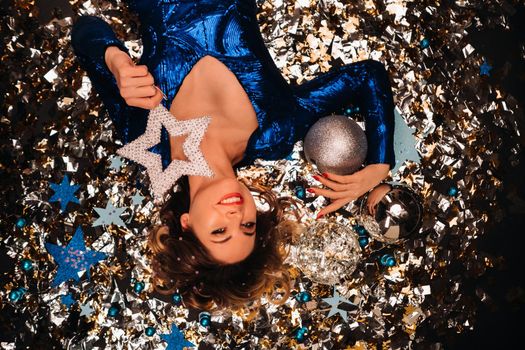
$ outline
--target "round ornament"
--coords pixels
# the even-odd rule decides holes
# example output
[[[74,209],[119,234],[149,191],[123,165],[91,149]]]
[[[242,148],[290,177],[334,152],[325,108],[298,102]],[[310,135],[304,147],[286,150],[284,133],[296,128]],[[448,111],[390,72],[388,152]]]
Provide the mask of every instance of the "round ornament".
[[[305,137],[303,147],[306,159],[317,167],[320,172],[327,172],[339,175],[347,175],[351,174],[360,168],[366,158],[368,148],[366,135],[357,122],[350,118],[342,115],[331,115],[319,119],[308,131]]]
[[[352,274],[355,269],[360,258],[361,249],[355,232],[349,227],[336,222],[326,221],[319,221],[306,228],[299,237],[296,243],[298,251],[297,262],[298,268],[309,278],[314,281],[319,283],[332,285],[338,283],[341,278],[348,277]]]
[[[148,327],[145,329],[145,333],[146,335],[151,337],[152,336],[155,334],[156,330],[154,327]]]
[[[386,243],[394,243],[402,239],[406,239],[417,232],[421,226],[423,213],[422,203],[420,197],[412,190],[406,186],[398,185],[389,185],[393,188],[390,189],[376,206],[375,216],[370,213],[366,205],[368,194],[361,202],[359,213],[359,222],[368,232],[373,239]]]

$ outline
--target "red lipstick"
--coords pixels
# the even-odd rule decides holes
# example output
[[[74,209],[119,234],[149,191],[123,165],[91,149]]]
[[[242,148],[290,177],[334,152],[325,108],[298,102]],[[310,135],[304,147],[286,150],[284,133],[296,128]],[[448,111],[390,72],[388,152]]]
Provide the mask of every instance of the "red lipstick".
[[[225,205],[239,205],[244,203],[243,198],[241,194],[239,193],[229,193],[221,198],[221,200],[216,204]],[[236,198],[238,200],[225,203],[220,203],[222,202],[229,199],[233,199]]]

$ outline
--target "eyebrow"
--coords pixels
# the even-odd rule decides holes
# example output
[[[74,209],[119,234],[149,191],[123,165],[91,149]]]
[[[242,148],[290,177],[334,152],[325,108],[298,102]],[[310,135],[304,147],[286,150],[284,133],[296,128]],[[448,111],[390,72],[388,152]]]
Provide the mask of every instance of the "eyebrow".
[[[231,234],[230,236],[221,241],[211,241],[211,242],[220,244],[224,243],[232,238]],[[243,232],[243,233],[248,236],[252,236],[256,233],[255,231],[251,233],[245,232]]]

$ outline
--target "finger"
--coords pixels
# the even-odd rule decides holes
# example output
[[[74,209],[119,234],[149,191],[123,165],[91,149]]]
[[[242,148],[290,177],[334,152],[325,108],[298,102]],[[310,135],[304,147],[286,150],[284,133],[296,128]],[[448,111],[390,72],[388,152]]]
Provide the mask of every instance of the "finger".
[[[131,77],[143,77],[148,75],[148,69],[146,65],[134,65],[132,66],[126,67],[122,69],[121,76],[122,77],[126,78]]]
[[[372,197],[368,204],[369,212],[373,215],[375,215],[376,209],[379,202],[377,196],[373,196],[375,197]]]
[[[323,216],[327,215],[327,214],[337,210],[343,206],[351,200],[353,200],[350,198],[342,198],[332,202],[332,203],[325,207],[318,213],[317,218],[323,217]]]
[[[375,191],[373,191],[368,195],[367,200],[367,205],[368,205],[372,204],[375,200],[376,196],[375,198]]]
[[[375,206],[373,207],[370,209],[369,208],[369,213],[373,216],[375,216],[376,211],[376,207]]]
[[[121,91],[121,95],[124,99],[137,98],[142,98],[151,97],[155,96],[158,90],[152,85],[148,86],[123,88],[119,91]]]
[[[149,100],[149,98],[131,98],[133,99],[128,99],[126,100],[126,104],[130,106],[137,107],[145,109],[150,109],[152,108],[152,104]]]
[[[313,178],[318,181],[322,183],[324,185],[336,191],[342,191],[346,189],[346,186],[344,185],[333,181],[321,176],[314,175]]]
[[[324,196],[324,197],[332,199],[338,199],[340,198],[352,196],[352,193],[349,191],[335,191],[317,188],[316,187],[312,187],[307,189],[308,192],[313,193],[316,195]]]
[[[347,184],[353,182],[355,177],[352,175],[339,175],[331,173],[326,172],[322,174],[324,178],[343,184]]]
[[[141,98],[134,98],[128,99],[127,98],[126,103],[131,106],[134,106],[146,109],[152,109],[158,106],[162,100],[163,97],[161,92],[159,90],[155,89],[158,92],[154,95],[156,96]]]
[[[134,87],[150,86],[154,85],[154,79],[152,75],[148,74],[147,76],[141,77],[134,77],[127,79],[124,80],[121,85],[121,88]]]
[[[153,102],[154,100],[155,106],[156,106],[160,104],[164,96],[161,90],[156,88],[156,95],[152,97]]]
[[[374,205],[372,203],[368,203],[367,207],[368,211],[371,215],[375,215],[373,213],[374,209]]]

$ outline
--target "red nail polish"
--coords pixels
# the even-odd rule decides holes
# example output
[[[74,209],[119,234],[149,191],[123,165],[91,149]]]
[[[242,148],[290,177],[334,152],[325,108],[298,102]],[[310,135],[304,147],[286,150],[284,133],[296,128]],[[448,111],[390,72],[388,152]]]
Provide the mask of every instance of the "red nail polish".
[[[313,178],[318,181],[320,180],[320,177],[316,175],[314,175]]]
[[[323,214],[318,214],[316,218],[317,219],[321,218],[325,215]]]
[[[323,177],[328,178],[328,172],[327,174],[326,172],[322,174]]]
[[[314,190],[311,188],[307,188],[307,190],[306,188],[307,192],[312,193],[314,193]]]

